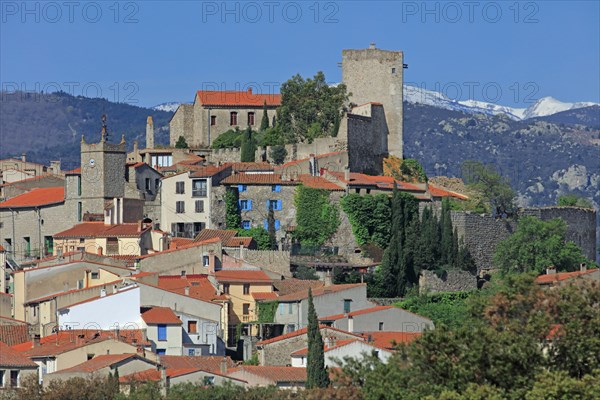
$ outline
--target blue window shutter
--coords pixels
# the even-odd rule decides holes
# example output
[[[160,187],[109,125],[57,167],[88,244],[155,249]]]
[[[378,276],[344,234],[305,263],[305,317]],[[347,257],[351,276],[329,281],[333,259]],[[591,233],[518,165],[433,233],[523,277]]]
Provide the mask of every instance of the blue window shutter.
[[[242,205],[241,200],[238,200],[238,208],[241,209],[242,209],[241,203]]]
[[[167,340],[167,326],[163,324],[159,324],[157,327],[158,331],[158,340],[163,341]]]
[[[282,210],[282,200],[277,200],[277,210]]]
[[[263,222],[263,226],[265,230],[268,230],[268,220],[265,219]]]
[[[266,210],[269,211],[270,209],[270,200],[267,200],[266,203]]]
[[[281,186],[279,185],[278,184],[276,188],[277,190],[275,191],[280,192],[281,192]]]
[[[278,230],[280,229],[280,222],[279,220],[275,220],[275,229]]]
[[[243,185],[239,184],[238,187],[238,191],[241,192],[243,191]]]
[[[252,210],[252,200],[248,200],[248,208],[246,209],[251,210]]]

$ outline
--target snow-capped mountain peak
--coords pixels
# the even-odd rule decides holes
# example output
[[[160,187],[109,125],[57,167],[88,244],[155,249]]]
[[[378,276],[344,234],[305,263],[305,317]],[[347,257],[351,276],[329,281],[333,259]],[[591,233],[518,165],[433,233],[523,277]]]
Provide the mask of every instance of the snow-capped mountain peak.
[[[596,105],[596,103],[588,102],[582,102],[570,103],[562,102],[552,97],[548,96],[540,99],[528,108],[526,110],[522,119],[551,115],[559,112]]]
[[[167,103],[162,103],[156,106],[152,107],[152,109],[158,111],[175,112],[181,103],[179,102],[165,102]]]

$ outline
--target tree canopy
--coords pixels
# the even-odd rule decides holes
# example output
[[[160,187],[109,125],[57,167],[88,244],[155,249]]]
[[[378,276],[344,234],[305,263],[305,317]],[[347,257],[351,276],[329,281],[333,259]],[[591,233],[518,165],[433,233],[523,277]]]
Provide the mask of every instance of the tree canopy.
[[[468,187],[474,190],[481,192],[489,207],[489,209],[495,216],[511,216],[515,211],[515,201],[516,193],[511,187],[508,179],[499,174],[492,165],[486,165],[480,162],[467,160],[462,165],[462,174]]]

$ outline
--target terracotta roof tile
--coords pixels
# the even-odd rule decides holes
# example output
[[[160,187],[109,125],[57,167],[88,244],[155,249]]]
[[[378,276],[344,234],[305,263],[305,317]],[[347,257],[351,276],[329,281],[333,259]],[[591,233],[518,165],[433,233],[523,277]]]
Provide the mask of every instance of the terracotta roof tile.
[[[277,298],[278,297],[276,292],[256,292],[252,293],[252,295],[253,299],[258,301],[263,300],[272,300]]]
[[[445,189],[444,188],[435,186],[431,184],[428,184],[429,191],[433,197],[452,197],[464,200],[468,199],[469,197],[465,195]]]
[[[220,173],[224,171],[230,167],[229,165],[225,165],[219,166],[210,165],[193,170],[190,174],[190,177],[195,178],[206,178],[211,177]]]
[[[327,190],[332,191],[344,191],[345,189],[338,185],[320,176],[315,176],[304,174],[298,176],[298,180],[304,185],[308,187]]]
[[[141,314],[142,319],[148,324],[182,324],[182,322],[175,314],[172,309],[165,307],[153,307],[146,311]]]
[[[36,368],[39,366],[29,359],[10,347],[6,344],[0,341],[0,368],[9,367],[32,368]]]
[[[14,197],[0,203],[0,208],[20,208],[42,206],[57,204],[64,202],[64,187],[49,187],[47,188],[35,188],[30,191]]]
[[[258,171],[274,171],[274,166],[267,162],[237,162],[232,164],[231,165],[233,170],[237,172]]]
[[[56,373],[73,373],[77,372],[82,373],[91,373],[99,370],[113,365],[134,357],[139,358],[138,354],[103,354],[95,357],[82,363],[66,369],[61,369]]]
[[[366,284],[362,283],[355,284],[346,284],[325,286],[317,288],[311,291],[314,298],[319,296],[351,289],[362,286],[366,288]],[[308,288],[300,291],[283,296],[278,297],[278,301],[282,302],[293,301],[299,301],[308,298]]]
[[[207,275],[188,275],[184,276],[174,275],[158,276],[158,284],[159,288],[167,290],[181,294],[185,294],[187,287],[188,296],[206,301],[211,301],[218,298],[216,290],[209,280]]]
[[[13,346],[18,344],[27,342],[31,340],[29,333],[29,327],[25,324],[21,324],[17,325],[0,325],[0,342],[2,342],[9,346]]]
[[[422,335],[422,333],[416,332],[405,332],[383,331],[374,331],[372,332],[363,332],[362,335],[366,340],[381,348],[391,349],[395,348],[397,344],[406,343],[412,342]]]
[[[200,103],[204,105],[221,106],[231,106],[235,105],[240,106],[251,106],[262,107],[266,101],[267,106],[279,106],[281,103],[281,94],[255,94],[250,91],[205,91],[199,90],[197,92],[197,96]]]
[[[227,374],[229,375],[238,371],[243,371],[269,380],[274,384],[280,382],[305,382],[307,377],[307,369],[299,367],[273,366],[243,366],[229,370]]]
[[[148,226],[139,231],[138,228],[138,223],[127,223],[112,225],[107,225],[102,222],[83,222],[85,223],[78,224],[69,229],[55,234],[54,238],[75,238],[88,237],[92,238],[97,237],[138,237],[140,236],[152,227]]]
[[[223,245],[226,247],[238,247],[242,246],[246,248],[249,248],[252,244],[254,240],[252,237],[234,237],[230,239]]]
[[[300,183],[298,181],[286,180],[281,179],[281,175],[277,174],[270,174],[266,173],[262,174],[256,174],[238,173],[230,176],[221,181],[222,184],[241,184],[264,185],[272,185],[276,184],[281,185],[297,185]]]
[[[598,271],[598,268],[594,269],[590,269],[585,271],[563,272],[548,274],[541,275],[536,278],[535,281],[538,284],[550,284],[556,282],[562,281],[580,276],[586,275]]]
[[[342,347],[346,345],[357,341],[362,341],[360,342],[364,341],[360,339],[341,339],[343,340],[338,340],[334,346],[329,346],[326,344],[324,344],[324,352],[328,352],[328,351]],[[306,346],[305,348],[295,351],[290,354],[292,356],[298,356],[307,355],[308,353],[308,349]]]
[[[266,273],[261,270],[250,270],[235,269],[231,270],[222,270],[216,271],[215,276],[218,281],[223,282],[256,282],[254,283],[263,282],[272,282],[273,280]]]
[[[54,180],[56,181],[57,186],[63,186],[65,180],[63,176],[54,174],[41,174],[36,176],[17,181],[5,183],[0,186],[0,187],[17,186],[23,183],[38,180],[43,180],[46,182]],[[46,178],[50,178],[49,180],[45,180]]]
[[[208,229],[208,228],[202,230],[194,239],[195,242],[198,242],[218,238],[224,243],[225,243],[238,234],[236,230],[228,230]]]

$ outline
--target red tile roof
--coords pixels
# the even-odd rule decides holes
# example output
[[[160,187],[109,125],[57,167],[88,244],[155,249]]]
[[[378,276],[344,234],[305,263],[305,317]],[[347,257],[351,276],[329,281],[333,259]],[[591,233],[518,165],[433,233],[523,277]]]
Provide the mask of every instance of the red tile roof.
[[[247,91],[205,91],[199,90],[197,93],[197,98],[202,105],[223,106],[251,106],[262,107],[266,101],[267,106],[279,106],[281,103],[281,94],[254,94],[251,90]]]
[[[332,321],[344,318],[348,316],[353,317],[359,315],[377,312],[390,309],[395,308],[394,306],[376,306],[370,308],[354,311],[347,314],[340,314],[323,317],[320,317],[319,320],[324,321]]]
[[[233,170],[237,172],[258,171],[274,171],[274,166],[267,162],[237,162],[232,164],[231,165]]]
[[[81,174],[81,167],[79,167],[72,170],[66,171],[65,172],[66,175],[76,175]]]
[[[441,187],[437,187],[431,184],[428,184],[429,191],[432,196],[435,197],[452,197],[464,200],[468,199],[469,197],[465,195],[456,192],[450,191]]]
[[[0,203],[0,208],[20,208],[44,206],[48,205],[57,204],[64,202],[64,187],[50,187],[46,188],[35,188],[30,191],[14,197]]]
[[[226,247],[238,247],[242,246],[246,248],[249,248],[252,244],[254,240],[252,237],[234,237],[230,239],[223,245]]]
[[[288,333],[269,339],[264,340],[257,343],[257,345],[265,345],[278,342],[284,340],[302,335],[307,334],[307,328],[304,328]],[[319,325],[320,330],[324,329],[339,332],[340,332],[360,338],[361,336],[357,334],[352,333],[335,328],[325,325]]]
[[[183,277],[178,275],[158,276],[158,286],[163,289],[175,292],[184,295],[187,287],[188,292],[188,296],[206,301],[210,301],[219,298],[214,287],[208,279],[208,275],[187,275]]]
[[[341,339],[343,340],[338,340],[335,345],[330,347],[326,344],[324,344],[324,352],[327,352],[357,341],[361,341],[362,342],[364,340],[356,339]],[[308,353],[308,349],[306,346],[305,348],[295,351],[290,354],[292,356],[298,356],[307,355]]]
[[[590,269],[585,271],[563,272],[558,273],[541,275],[536,278],[535,281],[538,284],[549,284],[581,276],[596,272],[600,269],[597,268],[595,269]]]
[[[208,165],[210,166],[201,167],[197,169],[194,169],[190,176],[190,177],[195,178],[206,178],[214,176],[230,167],[229,165],[224,165],[220,166]]]
[[[202,230],[194,239],[195,242],[203,241],[212,239],[217,238],[224,243],[226,243],[237,234],[237,230],[225,230],[211,229],[207,228]]]
[[[83,222],[85,223],[78,224],[69,229],[55,234],[53,238],[82,238],[86,237],[90,238],[105,237],[138,237],[140,236],[151,228],[151,226],[147,226],[140,231],[138,229],[138,223],[126,223],[114,225],[107,225],[102,222]]]
[[[294,278],[290,278],[282,280],[274,281],[274,286],[277,291],[278,295],[282,296],[308,289],[309,288],[313,289],[324,286],[323,282],[319,280],[305,280]]]
[[[363,332],[362,334],[365,339],[366,340],[381,348],[393,349],[399,344],[412,342],[422,335],[422,333],[416,332],[395,332],[377,331],[372,332]]]
[[[229,375],[236,372],[241,371],[267,379],[274,383],[283,382],[305,382],[307,377],[307,369],[298,367],[276,366],[242,366],[230,370],[226,373]]]
[[[0,325],[0,342],[2,342],[9,346],[13,346],[22,343],[27,342],[31,339],[29,333],[29,327],[25,324],[21,324],[17,325]]]
[[[140,358],[137,354],[133,354],[105,354],[99,355],[93,358],[82,363],[66,369],[61,369],[56,373],[90,373],[109,367],[113,365],[132,358]]]
[[[221,364],[224,358],[225,358],[228,368],[233,368],[235,364],[230,357],[216,356],[176,356],[162,355],[160,358],[160,363],[168,369],[187,369],[192,368],[201,369],[207,371],[220,371]]]
[[[153,307],[146,311],[141,314],[142,319],[148,324],[176,324],[180,325],[182,322],[175,314],[172,309],[165,307]]]
[[[313,188],[329,190],[330,191],[344,191],[345,189],[338,185],[320,176],[314,176],[306,174],[300,174],[298,180],[305,186]]]
[[[362,286],[366,288],[366,283],[358,283],[356,284],[345,284],[325,286],[313,289],[312,292],[313,297],[317,297],[323,295],[340,292]],[[308,298],[308,288],[294,293],[278,297],[278,301],[282,302],[293,301],[299,301]]]
[[[98,343],[107,340],[118,340],[136,346],[146,346],[150,344],[145,338],[143,331],[135,329],[136,330],[121,330],[117,339],[114,331],[82,330],[71,330],[63,331],[41,338],[39,345],[34,347],[31,341],[12,346],[14,350],[28,357],[38,357],[53,356],[67,352],[94,343]]]
[[[273,292],[256,292],[252,293],[252,295],[253,299],[258,301],[263,300],[272,300],[278,298],[277,293]]]
[[[281,185],[297,185],[300,183],[298,181],[286,180],[281,179],[281,175],[277,174],[264,173],[260,174],[237,173],[230,176],[222,180],[221,183],[226,184],[240,184],[263,185],[272,185],[276,184]]]
[[[222,270],[216,271],[215,276],[218,281],[223,282],[246,282],[250,283],[271,282],[273,281],[266,273],[261,270],[250,270],[234,269],[232,270]]]
[[[28,178],[17,181],[5,183],[0,186],[1,187],[14,186],[18,186],[23,183],[38,180],[42,180],[46,178],[51,178],[47,181],[44,182],[55,180],[58,187],[64,185],[64,179],[61,175],[53,174],[43,174],[41,175],[37,175],[33,177]]]
[[[10,367],[25,368],[36,368],[39,366],[29,359],[10,347],[6,344],[0,341],[0,368]]]
[[[119,380],[122,383],[142,382],[151,381],[161,381],[161,372],[156,368],[152,368],[147,370],[138,372],[120,377]],[[215,371],[210,371],[200,368],[190,368],[166,368],[165,371],[167,378],[172,378],[181,376],[200,371],[204,371],[216,375],[246,383],[248,382],[227,376]]]

